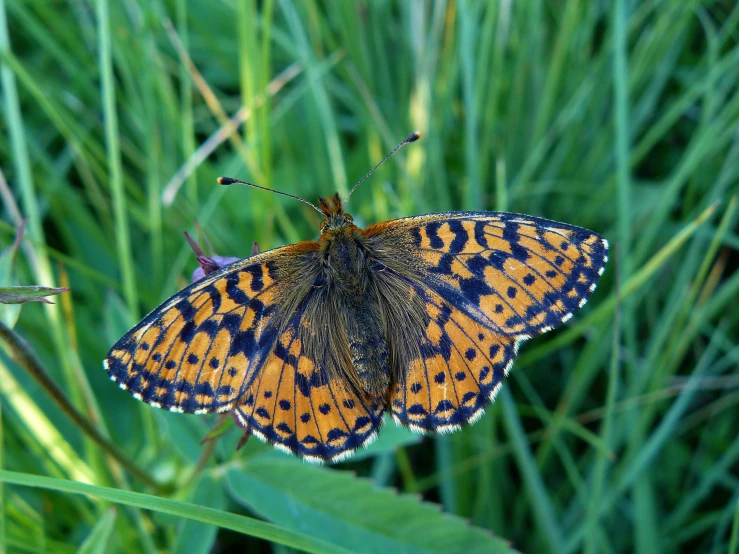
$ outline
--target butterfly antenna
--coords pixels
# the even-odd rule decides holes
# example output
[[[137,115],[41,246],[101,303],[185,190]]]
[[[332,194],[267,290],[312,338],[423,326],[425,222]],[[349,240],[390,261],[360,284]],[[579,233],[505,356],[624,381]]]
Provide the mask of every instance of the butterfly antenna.
[[[388,159],[403,146],[409,143],[414,142],[421,137],[421,132],[416,131],[405,139],[378,163],[360,180],[356,183],[347,196],[343,203],[344,207],[355,190],[355,189],[373,173]]]
[[[222,176],[217,179],[218,184],[226,186],[234,184],[241,184],[289,197],[300,201],[311,206],[314,209],[322,215],[324,215],[320,209],[312,203],[300,197],[294,195],[264,187],[240,180]]]

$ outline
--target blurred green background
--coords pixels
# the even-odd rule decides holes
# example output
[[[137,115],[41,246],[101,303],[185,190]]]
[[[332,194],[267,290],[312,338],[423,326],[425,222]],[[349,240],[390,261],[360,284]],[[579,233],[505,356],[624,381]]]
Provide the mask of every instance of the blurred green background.
[[[730,0],[395,1],[185,0],[62,1],[0,0],[0,171],[0,244],[7,249],[23,216],[31,219],[14,268],[7,251],[0,261],[4,283],[70,286],[54,305],[25,304],[14,327],[73,404],[140,469],[134,476],[68,418],[4,343],[0,355],[2,421],[0,543],[7,552],[290,552],[294,548],[318,552],[506,552],[509,546],[523,552],[737,552],[739,530],[738,233],[735,214],[739,167],[739,7]],[[219,188],[214,181],[222,173],[307,198],[348,189],[413,129],[424,139],[405,148],[359,188],[348,207],[360,225],[434,211],[507,209],[594,229],[615,245],[607,271],[590,303],[566,327],[526,343],[503,393],[478,424],[444,437],[420,437],[388,424],[373,447],[334,467],[311,467],[252,440],[237,453],[235,428],[204,447],[200,442],[217,419],[164,413],[133,400],[109,381],[100,364],[109,347],[144,314],[186,284],[196,263],[182,232],[196,233],[196,220],[219,255],[247,257],[255,239],[263,250],[317,236],[319,217],[302,203],[244,187]],[[2,307],[6,323],[17,315]]]

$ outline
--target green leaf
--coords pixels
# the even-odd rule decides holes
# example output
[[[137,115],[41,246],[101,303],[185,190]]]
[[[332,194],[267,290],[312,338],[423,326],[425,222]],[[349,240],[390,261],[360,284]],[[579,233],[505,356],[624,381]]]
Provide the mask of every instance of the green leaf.
[[[347,462],[353,462],[386,452],[391,452],[401,447],[416,444],[421,441],[422,435],[414,433],[405,427],[399,426],[386,415],[377,439],[365,448],[360,448],[350,457],[345,460]]]
[[[38,301],[51,304],[51,302],[44,297],[60,294],[69,291],[69,288],[59,288],[40,286],[33,286],[12,286],[0,287],[0,303],[5,304],[20,304],[32,301]]]
[[[511,552],[507,542],[487,531],[473,526],[458,517],[443,513],[437,506],[422,502],[419,498],[376,487],[371,481],[354,476],[350,473],[309,465],[295,459],[269,454],[248,459],[243,468],[228,470],[227,481],[234,497],[265,517],[288,528],[343,546],[356,553],[445,553],[454,552],[477,553]]]

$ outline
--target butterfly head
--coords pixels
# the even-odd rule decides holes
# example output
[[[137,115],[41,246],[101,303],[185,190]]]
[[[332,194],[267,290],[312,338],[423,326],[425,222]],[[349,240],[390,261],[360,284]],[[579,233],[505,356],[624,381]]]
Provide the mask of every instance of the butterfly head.
[[[328,197],[319,197],[318,205],[325,218],[321,224],[321,233],[335,233],[343,229],[354,226],[353,217],[349,214],[344,212],[342,201],[338,193]]]

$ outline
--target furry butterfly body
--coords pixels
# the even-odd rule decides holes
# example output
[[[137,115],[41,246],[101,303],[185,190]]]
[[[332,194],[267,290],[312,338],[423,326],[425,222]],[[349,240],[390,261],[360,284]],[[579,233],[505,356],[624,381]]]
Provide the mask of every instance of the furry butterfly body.
[[[241,426],[277,447],[313,461],[336,461],[375,437],[387,409],[398,423],[420,432],[448,432],[475,421],[494,398],[515,357],[520,342],[564,323],[587,301],[606,265],[608,245],[604,238],[586,229],[524,215],[490,212],[451,212],[398,219],[359,230],[337,195],[318,201],[324,217],[319,240],[278,248],[229,265],[177,293],[143,319],[113,347],[103,363],[112,379],[139,399],[157,407],[184,413],[232,412]]]

